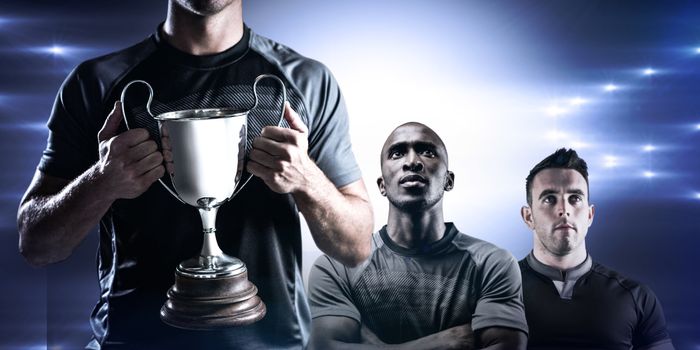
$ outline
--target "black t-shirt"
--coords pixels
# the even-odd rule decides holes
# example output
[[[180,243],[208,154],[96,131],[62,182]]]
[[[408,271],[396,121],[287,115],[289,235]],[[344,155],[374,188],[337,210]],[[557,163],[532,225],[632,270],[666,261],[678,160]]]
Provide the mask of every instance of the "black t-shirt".
[[[254,177],[237,197],[221,206],[217,218],[217,240],[225,253],[242,259],[247,265],[249,279],[259,288],[259,295],[267,306],[267,314],[263,320],[252,325],[217,331],[186,331],[164,325],[159,318],[159,310],[166,299],[166,291],[174,283],[174,269],[181,261],[198,255],[202,245],[202,226],[197,210],[176,200],[157,182],[136,199],[116,201],[102,219],[99,228],[98,275],[101,292],[91,317],[94,338],[89,347],[138,349],[253,348],[300,348],[308,338],[310,318],[301,276],[301,239],[298,211],[291,195],[274,193],[259,178]],[[207,56],[191,56],[172,47],[156,33],[133,47],[82,63],[72,72],[61,88],[49,121],[49,140],[38,168],[46,174],[67,179],[74,179],[98,160],[97,133],[127,83],[138,79],[150,82],[155,92],[152,109],[155,114],[183,109],[229,107],[247,109],[253,104],[252,83],[259,74],[275,74],[285,82],[290,102],[309,129],[309,155],[337,187],[359,180],[361,176],[351,149],[346,108],[336,81],[322,64],[302,56],[287,47],[255,34],[246,27],[242,41],[224,52]],[[258,108],[250,113],[248,121],[248,145],[264,126],[277,124],[281,106],[281,90],[273,80],[262,80],[258,90],[261,100]],[[158,129],[156,122],[146,114],[144,107],[148,96],[145,88],[132,87],[128,92],[125,110],[132,127],[147,127],[154,135]]]
[[[423,247],[408,249],[395,244],[388,235],[385,227],[373,235],[371,255],[365,262],[354,268],[348,268],[326,256],[321,256],[312,267],[309,279],[309,295],[312,317],[334,316],[349,317],[368,327],[386,343],[403,343],[453,327],[469,323],[475,331],[491,327],[507,327],[527,333],[517,262],[510,253],[491,244],[459,232],[452,223],[447,223],[444,236],[439,240]]]
[[[527,320],[530,331],[528,345],[528,349],[649,349],[662,345],[671,343],[661,305],[652,291],[647,287],[639,283],[628,279],[598,263],[592,262],[562,273],[538,261],[531,254],[519,262],[522,274],[524,303]],[[554,282],[572,283],[574,289],[562,288],[562,283],[557,287]]]

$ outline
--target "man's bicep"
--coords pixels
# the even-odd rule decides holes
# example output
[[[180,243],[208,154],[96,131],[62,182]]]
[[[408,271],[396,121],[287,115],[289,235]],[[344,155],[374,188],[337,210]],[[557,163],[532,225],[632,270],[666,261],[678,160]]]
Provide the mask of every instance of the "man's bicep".
[[[369,197],[364,181],[360,179],[347,185],[338,188],[339,192],[346,197],[355,197],[363,200],[369,202]]]
[[[327,349],[331,343],[335,342],[352,343],[360,343],[360,326],[359,322],[352,318],[341,316],[321,316],[313,319],[312,324],[311,340],[309,345],[309,349]]]
[[[501,327],[491,327],[475,331],[477,343],[477,349],[525,349],[527,342],[527,336],[523,331],[511,328]]]

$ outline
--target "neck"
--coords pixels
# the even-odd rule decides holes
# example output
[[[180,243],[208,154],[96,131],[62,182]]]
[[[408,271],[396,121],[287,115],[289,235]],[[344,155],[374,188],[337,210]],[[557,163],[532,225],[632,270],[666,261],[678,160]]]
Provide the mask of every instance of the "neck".
[[[533,252],[536,259],[546,265],[563,271],[573,268],[584,262],[587,257],[587,253],[584,242],[577,248],[570,253],[565,255],[556,255],[546,249],[541,245],[536,245]]]
[[[442,203],[441,201],[429,209],[412,212],[406,212],[390,204],[387,228],[387,232],[389,236],[396,244],[405,248],[412,248],[434,242],[440,240],[444,235],[445,229],[445,225],[443,217]]]
[[[172,0],[169,4],[167,17],[163,27],[164,39],[181,51],[194,55],[204,55],[220,53],[233,46],[240,41],[243,35],[242,7],[240,2],[230,5],[216,14],[201,16],[182,8]]]

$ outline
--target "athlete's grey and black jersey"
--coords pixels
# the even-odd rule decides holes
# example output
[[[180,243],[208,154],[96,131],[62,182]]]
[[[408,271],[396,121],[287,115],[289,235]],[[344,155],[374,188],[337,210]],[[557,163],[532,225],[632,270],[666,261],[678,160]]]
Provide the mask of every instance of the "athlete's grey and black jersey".
[[[397,245],[389,237],[385,227],[373,235],[371,256],[356,268],[348,268],[326,256],[320,256],[312,268],[309,280],[309,299],[313,318],[325,316],[341,316],[351,318],[373,330],[386,343],[401,343],[429,335],[451,327],[470,323],[475,331],[490,327],[507,327],[527,332],[521,292],[521,281],[516,261],[511,254],[491,244],[459,232],[452,223],[447,223],[444,237],[426,246],[413,249],[407,249]]]
[[[259,287],[259,295],[267,306],[267,315],[262,321],[249,326],[209,332],[184,331],[161,324],[159,311],[174,280],[174,269],[179,262],[197,255],[202,245],[201,221],[196,210],[177,201],[157,183],[136,199],[116,201],[100,222],[100,242],[98,256],[100,296],[91,317],[94,339],[90,346],[94,348],[156,349],[301,348],[308,336],[310,317],[301,276],[301,236],[297,209],[291,195],[273,193],[259,178],[254,177],[235,199],[220,208],[217,219],[217,238],[223,252],[242,259],[247,265],[249,279]],[[304,57],[284,46],[255,34],[246,27],[242,41],[223,53],[206,56],[193,56],[177,50],[164,41],[157,33],[133,47],[83,63],[74,70],[62,86],[48,124],[50,130],[48,144],[38,168],[46,174],[72,180],[98,160],[97,134],[125,85],[136,79],[150,82],[155,92],[152,108],[155,113],[185,109],[227,107],[247,109],[253,104],[252,83],[259,74],[276,74],[286,83],[291,104],[309,128],[309,155],[336,186],[343,186],[362,178],[350,148],[346,109],[336,81],[322,64]],[[259,108],[250,113],[248,139],[249,144],[264,126],[277,124],[281,102],[279,87],[271,80],[263,80],[259,89],[261,96]],[[143,126],[155,134],[158,125],[145,114],[144,107],[148,96],[145,88],[135,86],[128,91],[125,111],[132,127]]]
[[[618,273],[592,261],[590,257],[580,265],[563,273],[538,261],[532,253],[519,262],[522,273],[524,298],[527,318],[530,329],[528,349],[668,349],[671,343],[661,305],[652,291],[647,287],[639,283],[628,279]]]

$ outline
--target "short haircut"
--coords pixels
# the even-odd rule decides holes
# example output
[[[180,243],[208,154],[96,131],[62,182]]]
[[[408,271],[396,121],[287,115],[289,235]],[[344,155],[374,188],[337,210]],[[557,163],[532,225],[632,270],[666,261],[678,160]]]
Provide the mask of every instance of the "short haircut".
[[[551,168],[566,169],[573,169],[580,173],[586,181],[588,193],[589,192],[588,169],[586,162],[581,158],[579,158],[575,150],[571,149],[560,148],[555,152],[544,159],[532,168],[526,179],[526,196],[528,205],[532,205],[532,183],[536,175],[542,170]]]
[[[384,152],[389,145],[388,143],[392,135],[398,130],[404,127],[411,126],[422,128],[433,134],[435,137],[437,142],[435,146],[444,150],[444,158],[445,162],[449,165],[448,154],[445,144],[441,138],[433,129],[422,123],[418,122],[407,122],[400,125],[393,130],[386,139],[381,151],[380,158],[380,167],[384,162]]]

